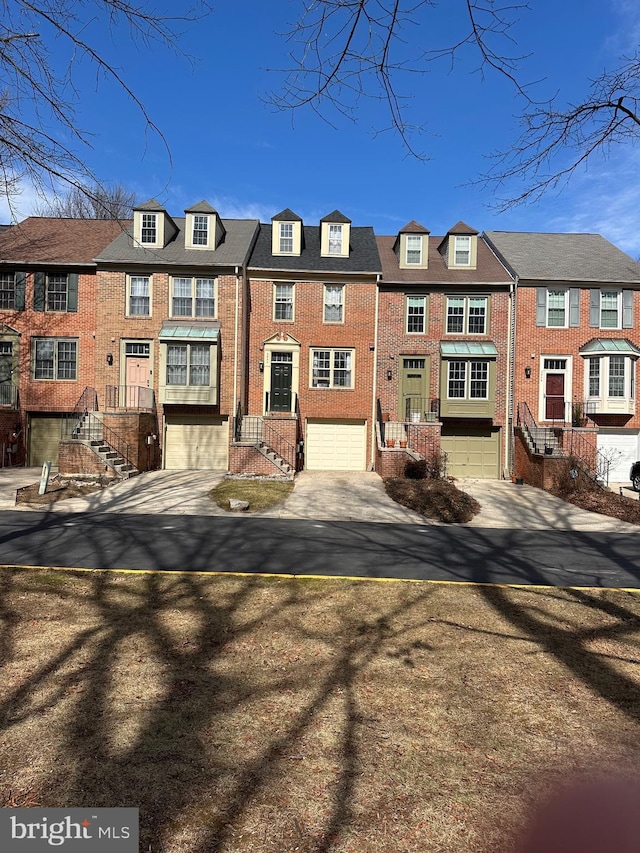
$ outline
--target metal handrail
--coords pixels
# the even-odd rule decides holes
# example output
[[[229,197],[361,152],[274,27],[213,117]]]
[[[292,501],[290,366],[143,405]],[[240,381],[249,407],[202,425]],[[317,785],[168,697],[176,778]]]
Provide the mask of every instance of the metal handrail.
[[[274,451],[289,465],[291,469],[295,470],[296,452],[296,448],[292,444],[276,431],[270,423],[263,421],[263,440],[266,445]]]
[[[102,419],[89,412],[85,412],[81,420],[77,421],[74,414],[70,417],[63,416],[62,431],[62,439],[74,441],[99,441],[110,447],[128,465],[136,467],[131,458],[131,444],[124,439],[103,423]]]
[[[107,385],[105,388],[105,407],[113,409],[124,409],[142,411],[155,411],[155,395],[153,389],[146,386],[128,385]]]

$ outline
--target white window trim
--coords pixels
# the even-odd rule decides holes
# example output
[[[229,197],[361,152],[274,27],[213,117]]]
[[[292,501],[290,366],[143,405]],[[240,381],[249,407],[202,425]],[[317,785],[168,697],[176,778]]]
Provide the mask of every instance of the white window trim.
[[[630,401],[635,400],[635,381],[636,359],[625,353],[605,353],[601,354],[589,354],[585,359],[585,399],[594,401],[598,400],[605,401]],[[624,394],[612,396],[610,392],[610,358],[616,356],[624,358]],[[599,364],[599,392],[596,396],[590,393],[590,385],[589,378],[591,359],[597,359]]]
[[[152,317],[153,309],[153,277],[151,274],[147,275],[141,275],[133,273],[135,274],[127,274],[126,279],[126,317],[131,318],[147,318]],[[146,314],[131,314],[130,308],[131,300],[131,286],[132,280],[138,278],[146,278],[149,282],[149,293],[148,297],[149,301],[149,312]]]
[[[552,329],[564,329],[569,328],[569,288],[557,287],[559,288],[546,288],[545,327]],[[549,320],[549,312],[550,308],[549,301],[549,295],[551,291],[564,294],[564,323],[561,325],[550,325]]]
[[[44,311],[48,313],[69,313],[69,273],[52,273],[48,272],[45,274],[44,291]],[[58,308],[50,307],[49,303],[51,278],[53,276],[65,277],[65,308]],[[55,291],[60,293],[63,291]]]
[[[139,241],[142,246],[147,246],[154,247],[158,245],[159,229],[158,214],[153,212],[141,212],[140,217],[140,230]],[[152,241],[143,239],[145,228],[145,217],[153,217],[154,225],[155,239]]]
[[[423,242],[422,235],[410,234],[412,235],[406,235],[405,246],[405,264],[410,267],[417,266],[421,266],[423,261]],[[417,241],[419,255],[419,259],[416,261],[409,260],[409,254],[410,250],[409,245],[410,241]],[[412,249],[411,251],[416,251],[416,249]]]
[[[309,373],[309,388],[314,391],[327,391],[331,390],[344,391],[354,390],[355,386],[355,371],[356,367],[355,360],[355,349],[348,347],[327,347],[317,346],[310,348]],[[313,385],[313,358],[315,352],[330,352],[330,372],[329,387]],[[351,354],[351,385],[334,385],[335,356],[339,352],[347,352]]]
[[[344,227],[342,223],[328,223],[327,232],[327,247],[328,255],[336,256],[340,256],[344,254],[343,250],[344,240]],[[339,235],[339,245],[338,242],[338,237],[332,237],[332,229],[336,229],[336,231]],[[337,248],[332,248],[332,243],[337,244]]]
[[[169,281],[169,317],[177,319],[214,320],[217,318],[218,307],[217,290],[217,276],[193,275],[184,275],[171,275]],[[191,314],[174,314],[174,284],[176,279],[191,279]],[[197,280],[213,281],[213,314],[209,315],[198,315],[195,313],[197,300]]]
[[[212,358],[212,351],[214,344],[201,341],[188,342],[183,340],[183,341],[166,342],[165,370],[164,382],[166,388],[183,388],[210,389],[212,385],[213,370],[215,369],[215,362]],[[209,351],[209,382],[206,384],[195,384],[191,383],[191,371],[194,366],[191,360],[191,351],[193,346],[203,347],[207,347]],[[186,348],[186,383],[169,383],[169,347],[182,347]]]
[[[490,399],[491,369],[491,359],[485,358],[452,358],[447,360],[447,400],[471,402],[482,401],[486,401]],[[471,365],[474,363],[480,363],[485,364],[487,373],[485,382],[486,384],[486,395],[482,397],[470,397],[471,373]],[[464,389],[464,396],[450,396],[450,381],[460,381],[458,380],[451,380],[450,372],[453,364],[465,364]]]
[[[456,267],[470,267],[472,264],[472,240],[470,235],[453,235],[454,239],[453,254],[453,265]],[[458,241],[462,241],[465,242],[468,249],[468,260],[463,263],[459,262],[456,260],[458,249]]]
[[[622,312],[623,308],[622,303],[622,290],[615,288],[601,288],[599,294],[600,301],[599,308],[599,328],[602,329],[620,330],[622,327]],[[603,296],[604,292],[615,293],[617,301],[616,305],[617,321],[615,326],[604,326],[602,322],[603,302]]]
[[[455,296],[450,294],[445,297],[445,334],[455,336],[461,335],[479,337],[485,336],[489,334],[489,299],[487,295],[471,296],[467,295],[463,296]],[[470,304],[470,299],[484,299],[484,332],[469,332]],[[453,331],[449,331],[449,299],[461,299],[464,301],[463,312],[463,328],[461,332]]]
[[[323,303],[322,310],[323,324],[330,325],[343,325],[345,322],[345,316],[346,312],[345,303],[346,289],[344,284],[339,284],[325,283],[323,287]],[[341,301],[340,305],[341,309],[341,320],[330,320],[326,318],[327,300],[327,287],[340,288],[341,292]]]
[[[405,334],[410,335],[421,335],[423,336],[427,334],[427,295],[410,294],[406,294],[405,299]],[[423,321],[423,331],[409,331],[409,299],[418,299],[422,300],[423,308],[423,313],[422,317]]]
[[[279,251],[278,254],[285,255],[291,255],[295,254],[295,231],[293,222],[278,222],[278,247]],[[282,240],[291,240],[291,249],[282,249]],[[285,228],[290,230],[290,235],[284,236],[283,231]]]
[[[272,318],[274,322],[283,323],[291,323],[295,321],[295,304],[296,292],[295,283],[283,281],[285,282],[273,282],[272,305]],[[283,286],[291,288],[291,297],[292,315],[290,319],[280,318],[276,318],[276,303],[277,287],[281,287]]]
[[[206,214],[202,214],[194,213],[191,225],[191,245],[195,248],[201,248],[203,249],[209,247],[211,229],[210,216]],[[205,230],[206,238],[204,243],[200,242],[196,243],[196,231],[202,231]],[[198,218],[203,219],[205,223],[205,228],[196,228],[196,221]]]
[[[549,423],[552,421],[546,417],[546,379],[547,373],[564,373],[564,394],[565,406],[573,400],[573,357],[567,354],[551,353],[541,353],[539,359],[539,390],[538,423]],[[545,362],[549,360],[552,361],[557,361],[561,360],[565,362],[565,369],[545,368]]]

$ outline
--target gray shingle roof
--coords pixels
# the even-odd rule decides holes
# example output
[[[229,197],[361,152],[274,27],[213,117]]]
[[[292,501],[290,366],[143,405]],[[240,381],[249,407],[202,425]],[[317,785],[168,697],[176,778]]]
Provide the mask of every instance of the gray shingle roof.
[[[134,246],[131,234],[125,233],[116,238],[97,258],[98,262],[143,264],[156,266],[175,265],[188,267],[211,266],[239,266],[246,263],[259,224],[258,220],[221,219],[226,234],[223,241],[215,250],[185,249],[184,230],[185,218],[176,218],[174,221],[178,229],[176,237],[163,248],[150,248]]]
[[[272,222],[277,220],[280,221],[290,222],[291,221],[302,221],[301,217],[295,214],[291,209],[287,208],[282,211],[271,218]]]
[[[164,211],[164,207],[155,199],[153,198],[145,202],[135,206],[133,209],[136,210],[145,210],[157,212],[160,211]]]
[[[185,208],[185,213],[215,213],[217,212],[206,200],[202,200],[198,203],[193,205],[186,209]]]
[[[640,265],[619,249],[600,235],[583,233],[542,233],[487,231],[485,236],[501,257],[521,280],[576,281],[597,282],[640,283]]]
[[[319,222],[340,223],[351,223],[351,220],[343,214],[337,209],[332,212],[321,218]]]
[[[350,227],[350,252],[348,258],[333,257],[320,257],[320,228],[316,226],[303,226],[303,249],[300,256],[276,256],[272,254],[272,225],[261,224],[260,232],[248,265],[251,269],[268,270],[285,270],[295,272],[309,271],[347,273],[365,272],[378,273],[382,270],[372,227]]]

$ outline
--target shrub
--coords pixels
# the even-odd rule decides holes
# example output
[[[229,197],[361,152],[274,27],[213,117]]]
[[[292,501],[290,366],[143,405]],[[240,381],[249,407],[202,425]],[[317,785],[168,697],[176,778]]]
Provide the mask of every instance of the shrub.
[[[405,466],[404,474],[405,478],[412,480],[433,479],[441,479],[445,476],[446,468],[446,454],[443,452],[434,453],[427,459],[409,459]]]

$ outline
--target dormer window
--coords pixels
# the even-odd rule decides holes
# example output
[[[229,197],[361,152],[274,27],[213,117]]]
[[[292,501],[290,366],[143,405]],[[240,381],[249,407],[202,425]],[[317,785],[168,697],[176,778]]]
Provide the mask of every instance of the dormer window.
[[[205,215],[196,215],[193,216],[193,223],[192,242],[194,246],[208,246],[209,240],[209,217]]]
[[[407,235],[406,240],[406,265],[422,265],[422,237],[419,235]]]
[[[329,229],[328,248],[329,254],[339,255],[343,253],[343,228],[341,224],[330,224]]]
[[[469,266],[471,258],[471,237],[466,235],[454,235],[454,262],[456,266]]]
[[[279,223],[279,249],[280,253],[287,254],[293,253],[294,244],[293,223]]]
[[[155,245],[157,241],[157,214],[153,213],[144,213],[142,216],[141,239],[141,243],[147,245]]]

